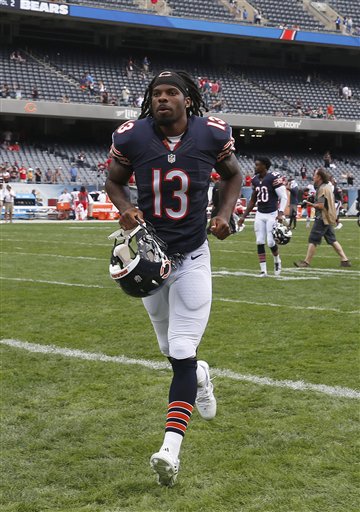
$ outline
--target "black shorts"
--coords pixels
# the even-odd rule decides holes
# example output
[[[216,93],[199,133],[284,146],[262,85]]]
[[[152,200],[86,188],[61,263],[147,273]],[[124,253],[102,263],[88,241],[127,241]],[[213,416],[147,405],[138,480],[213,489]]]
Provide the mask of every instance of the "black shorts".
[[[329,225],[324,224],[323,220],[316,218],[313,226],[309,236],[309,243],[316,245],[322,244],[321,243],[322,236],[330,246],[335,242],[336,242],[336,238],[333,227]]]

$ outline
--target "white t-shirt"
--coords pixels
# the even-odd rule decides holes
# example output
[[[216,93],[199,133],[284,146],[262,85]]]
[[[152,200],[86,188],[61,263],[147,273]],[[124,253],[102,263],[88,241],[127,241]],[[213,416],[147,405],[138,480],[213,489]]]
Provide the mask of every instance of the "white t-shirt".
[[[6,189],[4,192],[4,202],[6,203],[10,203],[14,204],[14,197],[16,196],[15,192],[11,189],[10,190]]]

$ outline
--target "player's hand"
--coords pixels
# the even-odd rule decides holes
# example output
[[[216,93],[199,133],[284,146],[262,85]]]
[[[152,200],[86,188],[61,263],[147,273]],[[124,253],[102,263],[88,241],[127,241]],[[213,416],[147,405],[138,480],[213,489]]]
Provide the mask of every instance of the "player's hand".
[[[139,222],[142,223],[144,222],[143,216],[143,212],[137,208],[133,207],[130,207],[123,212],[119,221],[120,226],[125,230],[131,230],[138,226]]]
[[[231,232],[229,224],[226,220],[220,217],[216,216],[211,219],[210,224],[210,229],[211,233],[219,239],[222,240],[230,236]]]
[[[239,227],[239,228],[244,224],[245,220],[243,217],[240,217],[237,223]]]
[[[276,218],[277,221],[281,223],[284,223],[284,215],[281,211],[281,213],[279,212]]]

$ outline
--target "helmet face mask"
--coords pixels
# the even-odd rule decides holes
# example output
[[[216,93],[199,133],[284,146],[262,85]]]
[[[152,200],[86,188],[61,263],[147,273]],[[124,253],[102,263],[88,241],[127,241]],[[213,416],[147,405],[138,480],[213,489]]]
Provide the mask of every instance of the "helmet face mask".
[[[162,240],[157,237],[153,229],[145,224],[140,224],[131,232],[119,230],[110,235],[108,239],[115,239],[114,246],[112,250],[109,270],[111,278],[117,282],[124,292],[133,297],[146,297],[155,293],[160,290],[165,283],[171,272],[171,263],[165,253],[166,245]]]
[[[290,241],[292,236],[292,232],[287,226],[276,221],[273,228],[272,232],[275,242],[280,245],[285,245],[289,243]]]

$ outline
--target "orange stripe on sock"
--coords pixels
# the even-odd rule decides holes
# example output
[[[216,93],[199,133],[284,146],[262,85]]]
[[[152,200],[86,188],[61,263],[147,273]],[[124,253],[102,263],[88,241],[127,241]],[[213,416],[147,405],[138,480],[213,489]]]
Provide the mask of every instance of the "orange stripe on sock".
[[[170,412],[167,414],[167,418],[178,418],[183,420],[187,422],[189,421],[190,417],[189,415],[184,414],[180,412],[174,411],[175,412]]]
[[[175,402],[171,402],[168,407],[169,409],[175,407],[179,407],[183,408],[187,410],[191,413],[193,409],[193,406],[190,404],[186,402],[178,401],[173,401]]]
[[[166,428],[171,427],[176,428],[184,432],[186,431],[186,426],[183,425],[179,423],[171,422],[166,422]]]

